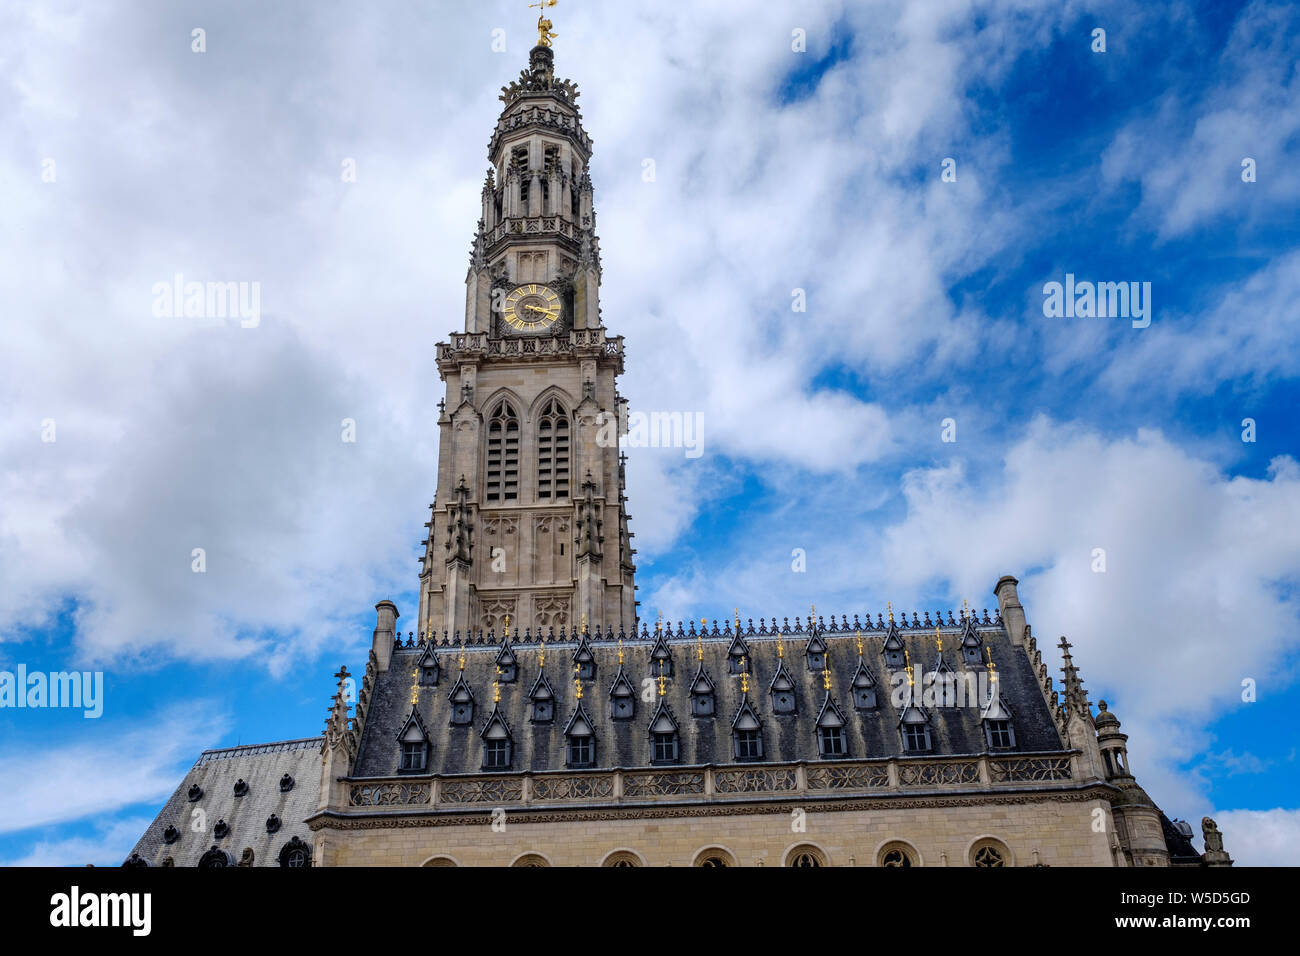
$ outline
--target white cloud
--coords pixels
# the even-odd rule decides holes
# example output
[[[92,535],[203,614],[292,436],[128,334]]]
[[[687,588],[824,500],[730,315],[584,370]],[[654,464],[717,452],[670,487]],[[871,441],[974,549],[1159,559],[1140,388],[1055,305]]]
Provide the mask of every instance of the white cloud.
[[[198,701],[169,707],[149,719],[108,731],[97,729],[80,734],[72,744],[43,746],[8,746],[0,759],[0,779],[7,783],[0,791],[0,834],[92,817],[102,820],[120,809],[139,803],[158,803],[171,794],[199,751],[219,738],[230,722],[209,703]]]
[[[1210,70],[1211,84],[1193,96],[1177,89],[1163,96],[1152,115],[1140,117],[1121,129],[1103,155],[1102,172],[1112,184],[1135,180],[1141,183],[1142,200],[1134,219],[1154,222],[1162,239],[1177,237],[1225,216],[1249,219],[1300,198],[1300,184],[1290,172],[1295,162],[1294,138],[1300,129],[1300,77],[1293,68],[1300,51],[1300,20],[1292,6],[1255,0],[1239,13],[1226,46]],[[1249,156],[1257,165],[1257,180],[1251,184],[1241,181],[1242,161]],[[1199,84],[1205,76],[1197,72],[1189,77]]]
[[[1296,866],[1300,861],[1300,809],[1275,808],[1270,810],[1226,810],[1215,812],[1213,816],[1224,838],[1224,847],[1237,865],[1248,866]]]
[[[142,834],[152,822],[152,817],[127,817],[108,822],[95,828],[95,835],[36,840],[22,856],[0,862],[1,867],[54,867],[94,865],[99,866],[118,866],[129,854]]]

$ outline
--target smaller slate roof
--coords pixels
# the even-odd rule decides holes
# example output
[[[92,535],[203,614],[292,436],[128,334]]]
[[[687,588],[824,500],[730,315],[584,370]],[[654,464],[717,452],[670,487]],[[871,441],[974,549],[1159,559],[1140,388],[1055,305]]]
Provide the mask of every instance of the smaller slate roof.
[[[318,807],[323,736],[204,751],[132,850],[151,865],[161,866],[169,856],[175,866],[194,866],[213,845],[228,852],[238,863],[247,847],[253,849],[253,866],[277,866],[283,846],[296,837],[311,846],[311,832],[303,821]],[[268,833],[267,821],[273,814],[279,818],[279,829]],[[230,830],[221,838],[213,831],[223,820]],[[170,845],[164,836],[169,827],[175,827],[177,837]],[[284,774],[292,778],[292,788],[282,791]],[[236,785],[241,779],[246,786],[242,796],[236,796]],[[189,798],[192,786],[202,791],[196,800]],[[203,825],[198,833],[192,828],[197,821]]]

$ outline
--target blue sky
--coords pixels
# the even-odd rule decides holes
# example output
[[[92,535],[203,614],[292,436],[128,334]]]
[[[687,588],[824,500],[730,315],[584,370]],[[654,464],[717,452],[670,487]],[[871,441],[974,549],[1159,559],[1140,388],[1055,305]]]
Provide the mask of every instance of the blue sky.
[[[699,411],[706,453],[629,448],[629,496],[643,614],[680,618],[869,612],[993,606],[992,583],[1014,573],[1040,645],[1069,634],[1094,703],[1103,696],[1124,723],[1138,780],[1172,817],[1215,816],[1239,862],[1294,862],[1300,842],[1294,711],[1298,690],[1300,263],[1300,13],[1273,3],[958,2],[694,6],[689,9],[557,9],[556,71],[580,84],[585,125],[593,138],[604,324],[628,342],[623,390],[634,409]],[[0,284],[11,304],[0,383],[0,669],[105,671],[106,714],[0,710],[1,862],[111,863],[121,858],[201,749],[319,733],[339,664],[362,668],[378,599],[392,597],[409,621],[436,456],[434,343],[460,326],[465,264],[500,86],[518,75],[532,40],[520,3],[429,8],[321,3],[67,4],[11,4],[0,16],[0,173],[7,210]],[[262,283],[261,325],[153,317],[149,289],[174,275]],[[1151,282],[1155,317],[1143,330],[1122,319],[1044,317],[1043,283],[1077,278]],[[355,446],[338,442],[341,418],[359,422]],[[208,573],[190,573],[193,546],[207,548]],[[207,29],[207,53],[190,51],[192,27]],[[346,157],[357,160],[357,183],[339,181]],[[1256,681],[1258,701],[1241,702],[1241,680]],[[1107,550],[1106,573],[1090,570],[1095,547]],[[957,442],[940,441],[943,419],[956,421]],[[43,420],[57,422],[57,442],[40,441]],[[1242,419],[1255,419],[1257,441],[1242,442]],[[956,182],[941,181],[943,159],[956,160]]]

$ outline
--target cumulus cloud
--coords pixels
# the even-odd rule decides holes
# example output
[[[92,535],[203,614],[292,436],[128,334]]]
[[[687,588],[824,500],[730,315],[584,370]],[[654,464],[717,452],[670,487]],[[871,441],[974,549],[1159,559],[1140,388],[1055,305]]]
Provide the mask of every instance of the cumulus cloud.
[[[1300,17],[1293,6],[1256,0],[1245,7],[1234,23],[1227,44],[1211,67],[1215,78],[1206,88],[1196,88],[1202,76],[1187,74],[1146,114],[1121,129],[1103,155],[1102,173],[1110,182],[1138,181],[1143,196],[1134,218],[1154,223],[1161,238],[1171,239],[1230,215],[1251,219],[1279,204],[1294,204],[1300,197],[1300,184],[1290,172],[1295,160],[1295,137],[1300,128],[1300,76],[1293,68],[1300,51]],[[1253,183],[1242,182],[1242,161],[1248,158],[1255,162],[1257,176]]]
[[[88,864],[96,866],[117,866],[126,858],[140,837],[152,822],[152,818],[130,816],[109,821],[95,827],[92,836],[76,836],[36,840],[22,856],[0,862],[0,866],[29,867],[83,866]]]
[[[1275,808],[1270,810],[1228,810],[1216,812],[1213,816],[1224,837],[1224,847],[1237,864],[1248,866],[1296,866],[1300,858],[1300,810]]]
[[[97,815],[101,819],[135,803],[157,803],[174,790],[179,779],[201,749],[211,745],[229,728],[229,719],[211,703],[199,701],[165,707],[149,719],[113,729],[85,731],[72,743],[64,745],[7,747],[0,759],[0,778],[7,782],[0,794],[0,833],[10,833]]]

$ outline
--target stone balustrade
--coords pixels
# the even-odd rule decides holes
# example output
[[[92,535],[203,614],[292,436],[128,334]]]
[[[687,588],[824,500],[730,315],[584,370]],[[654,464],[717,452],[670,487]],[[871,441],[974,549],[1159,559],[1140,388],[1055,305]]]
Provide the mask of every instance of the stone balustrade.
[[[450,811],[472,805],[555,806],[570,802],[634,805],[683,797],[725,800],[765,795],[829,796],[845,794],[876,794],[930,791],[986,792],[1065,783],[1072,781],[1071,751],[939,758],[891,758],[808,763],[642,768],[631,770],[568,771],[346,779],[350,807],[369,810],[421,808]]]

